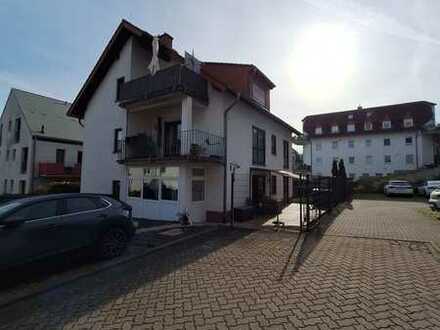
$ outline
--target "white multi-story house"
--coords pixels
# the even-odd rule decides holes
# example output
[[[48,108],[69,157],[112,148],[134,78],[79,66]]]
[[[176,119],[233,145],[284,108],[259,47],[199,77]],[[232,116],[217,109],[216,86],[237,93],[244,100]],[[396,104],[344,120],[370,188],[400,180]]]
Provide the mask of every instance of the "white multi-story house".
[[[0,118],[0,194],[27,194],[47,191],[51,184],[59,182],[70,182],[79,184],[82,155],[82,128],[76,120],[67,116],[66,113],[70,105],[67,102],[16,89],[11,90]]]
[[[81,192],[112,194],[133,206],[134,216],[162,220],[175,220],[178,212],[187,211],[194,222],[220,220],[231,208],[231,170],[235,167],[236,177],[234,185],[234,206],[244,206],[252,200],[257,201],[266,196],[279,201],[288,200],[292,193],[291,166],[290,155],[292,135],[299,132],[270,112],[270,90],[275,86],[262,72],[252,65],[200,62],[187,54],[183,58],[173,49],[171,36],[163,33],[158,39],[158,59],[160,70],[151,75],[149,68],[153,52],[153,36],[126,21],[121,22],[69,110],[69,115],[78,118],[84,126],[84,158],[82,166]]]
[[[332,163],[334,159],[344,159],[347,175],[355,179],[361,176],[382,176],[398,171],[415,170],[433,164],[435,148],[433,138],[427,131],[435,125],[434,103],[421,101],[367,108],[360,107],[354,110],[308,116],[303,119],[304,143],[304,164],[311,165],[312,175],[331,175]]]

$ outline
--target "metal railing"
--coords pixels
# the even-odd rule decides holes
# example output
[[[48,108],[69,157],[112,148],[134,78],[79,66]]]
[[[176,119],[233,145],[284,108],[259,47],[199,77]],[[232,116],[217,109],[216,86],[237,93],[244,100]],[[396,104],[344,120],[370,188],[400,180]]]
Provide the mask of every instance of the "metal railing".
[[[224,138],[219,136],[196,129],[179,131],[176,138],[170,139],[165,136],[161,143],[157,139],[145,134],[140,134],[135,136],[127,137],[123,143],[121,152],[119,154],[119,160],[150,159],[160,159],[184,157],[195,159],[200,158],[220,161],[224,161]]]
[[[180,64],[159,71],[154,75],[149,74],[140,78],[123,83],[120,87],[118,101],[121,102],[128,102],[146,100],[156,97],[163,96],[178,92],[181,92],[199,99],[205,102],[208,102],[208,88],[207,81],[197,73]]]

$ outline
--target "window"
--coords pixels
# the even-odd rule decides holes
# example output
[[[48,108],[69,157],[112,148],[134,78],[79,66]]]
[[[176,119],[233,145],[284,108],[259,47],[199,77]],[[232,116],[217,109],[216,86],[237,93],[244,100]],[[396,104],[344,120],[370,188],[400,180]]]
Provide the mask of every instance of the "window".
[[[117,200],[121,199],[120,198],[120,182],[119,180],[116,180],[112,181],[112,197]]]
[[[8,132],[11,132],[12,128],[12,122],[10,119],[8,122]]]
[[[339,126],[337,125],[333,125],[331,128],[331,132],[334,133],[339,133]]]
[[[366,122],[365,122],[364,126],[364,130],[367,131],[369,131],[373,129],[373,125],[372,122],[368,121]]]
[[[349,140],[348,143],[348,147],[350,148],[354,148],[354,140]]]
[[[83,157],[82,151],[78,151],[77,154],[77,164],[82,164],[82,155]]]
[[[391,156],[389,155],[385,155],[384,158],[384,162],[387,163],[391,163]]]
[[[414,155],[412,154],[407,154],[406,157],[406,164],[414,164]]]
[[[285,169],[288,169],[289,167],[289,142],[284,140],[283,143],[283,165]]]
[[[271,193],[272,195],[276,195],[277,193],[277,177],[274,175],[272,175],[271,178]]]
[[[178,187],[179,167],[164,167],[160,168],[156,167],[148,168],[140,168],[130,167],[128,171],[129,178],[128,185],[128,196],[134,198],[142,198],[146,200],[165,200],[178,201]]]
[[[129,168],[128,192],[128,196],[131,197],[141,198],[142,190],[142,185],[143,169],[141,168]]]
[[[18,143],[20,141],[21,129],[21,118],[17,118],[15,121],[14,139],[15,143]]]
[[[15,161],[16,159],[16,149],[13,149],[12,152],[12,161]]]
[[[0,147],[2,144],[3,130],[3,124],[1,124],[0,127]]]
[[[322,164],[322,158],[321,157],[317,157],[316,159],[316,163],[320,165]]]
[[[10,153],[10,152],[9,148],[6,152],[6,161],[9,161]]]
[[[19,183],[19,194],[25,194],[26,192],[26,181],[24,180],[20,180]]]
[[[91,198],[80,197],[76,198],[69,198],[65,200],[65,210],[61,213],[65,214],[69,214],[81,212],[91,211],[99,208],[103,206],[98,203],[98,198]]]
[[[317,135],[321,135],[322,133],[322,127],[316,127],[315,130],[315,134]]]
[[[271,153],[274,155],[276,155],[277,151],[277,148],[276,137],[277,136],[273,135],[271,137]]]
[[[28,147],[24,147],[23,149],[22,147],[21,158],[21,164],[20,169],[21,167],[21,173],[23,174],[27,172],[28,154]]]
[[[405,144],[408,145],[412,145],[412,137],[406,137],[405,140]]]
[[[351,123],[349,124],[347,124],[347,132],[355,132],[355,124]]]
[[[266,94],[265,90],[255,83],[253,83],[252,86],[252,95],[254,99],[255,100],[261,104],[265,106],[266,106]]]
[[[371,140],[370,139],[366,139],[365,142],[366,147],[370,147],[371,145]]]
[[[121,77],[117,79],[116,84],[116,101],[119,101],[120,99],[121,88],[124,82],[125,82],[125,78],[123,77]]]
[[[59,164],[64,164],[65,162],[65,150],[63,149],[56,149],[56,163]]]
[[[161,183],[161,199],[163,200],[176,201],[178,200],[178,198],[177,178],[175,179],[163,179]]]
[[[337,149],[338,147],[338,141],[332,141],[332,149]]]
[[[354,164],[355,160],[355,157],[354,156],[350,156],[348,160],[349,160],[349,164]]]
[[[37,203],[24,207],[8,217],[5,221],[22,220],[28,221],[33,220],[46,218],[53,217],[57,215],[58,207],[57,208],[58,202],[56,199],[51,201],[46,201]]]
[[[385,138],[384,141],[384,146],[390,146],[391,144],[391,142],[389,138]]]
[[[405,128],[408,128],[413,127],[414,123],[413,122],[413,118],[407,118],[405,119],[404,119],[403,123]]]
[[[192,171],[192,200],[193,202],[204,201],[205,199],[205,169],[201,168],[193,168]]]
[[[373,156],[369,155],[367,155],[366,158],[366,163],[370,165],[373,163]]]
[[[265,131],[255,127],[253,127],[253,144],[252,155],[253,163],[254,165],[258,165],[265,166]]]
[[[383,175],[382,173],[375,173],[375,176],[380,177],[384,176]]]
[[[154,200],[158,200],[159,198],[159,179],[154,177],[144,176],[143,185],[143,199]]]
[[[391,127],[391,121],[389,120],[384,120],[382,123],[382,128],[385,129],[390,129]]]
[[[348,120],[352,120],[353,118],[353,114],[350,114],[347,116]]]
[[[114,130],[114,142],[113,153],[118,153],[122,151],[122,129],[120,128],[118,128]]]
[[[320,151],[322,148],[322,144],[319,142],[315,144],[315,147],[316,151]]]

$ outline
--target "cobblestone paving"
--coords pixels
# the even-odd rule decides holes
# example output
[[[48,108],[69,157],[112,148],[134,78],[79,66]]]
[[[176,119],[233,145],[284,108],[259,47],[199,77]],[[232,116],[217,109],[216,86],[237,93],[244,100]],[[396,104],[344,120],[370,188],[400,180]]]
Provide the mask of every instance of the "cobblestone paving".
[[[432,255],[426,243],[336,236],[345,233],[339,221],[350,224],[359,219],[346,220],[349,216],[344,211],[329,228],[330,234],[304,240],[304,245],[311,245],[299,250],[310,251],[298,259],[290,257],[298,235],[292,233],[242,230],[218,230],[203,237],[168,248],[146,257],[88,278],[81,279],[62,288],[0,310],[0,329],[55,329],[59,328],[76,329],[180,329],[184,328],[223,329],[295,328],[308,329],[376,329],[380,328],[409,329],[440,329],[440,264]],[[364,216],[367,223],[372,216],[362,208],[370,206],[362,201],[348,214],[357,218]],[[389,214],[393,224],[399,215],[395,210]],[[405,213],[407,209],[403,208],[398,213]],[[296,264],[294,260],[302,260],[301,264]],[[350,234],[350,227],[344,230]],[[388,212],[386,207],[381,212]]]

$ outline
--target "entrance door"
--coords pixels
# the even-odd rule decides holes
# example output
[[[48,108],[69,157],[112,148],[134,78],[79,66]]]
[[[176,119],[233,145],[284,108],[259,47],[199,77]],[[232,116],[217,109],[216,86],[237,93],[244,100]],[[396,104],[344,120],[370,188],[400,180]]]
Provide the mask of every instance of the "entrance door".
[[[289,178],[285,176],[283,176],[283,199],[285,204],[287,204],[289,200]]]
[[[168,122],[164,124],[164,155],[167,156],[179,155],[180,153],[181,138],[180,135],[181,123],[179,122]]]
[[[261,175],[253,175],[252,178],[252,198],[253,202],[258,202],[262,201],[265,195],[265,176]]]

